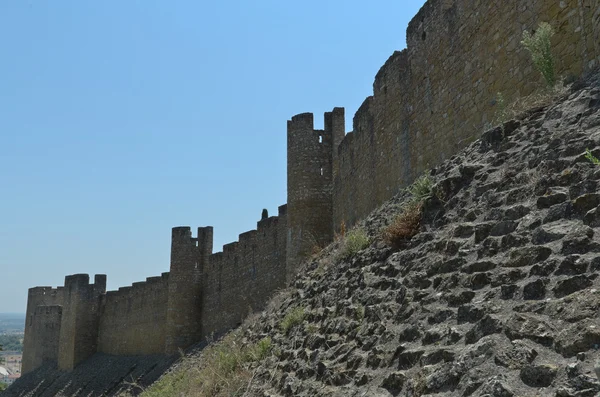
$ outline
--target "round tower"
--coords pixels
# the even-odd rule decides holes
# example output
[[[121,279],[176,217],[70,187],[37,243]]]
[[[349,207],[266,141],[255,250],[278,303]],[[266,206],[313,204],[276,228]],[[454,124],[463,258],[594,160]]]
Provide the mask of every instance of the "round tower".
[[[332,197],[333,183],[334,153],[344,134],[344,108],[337,108],[332,112],[325,114],[325,130],[314,130],[313,113],[305,113],[294,116],[287,124],[287,167],[288,215],[287,256],[287,267],[288,279],[293,276],[299,263],[318,248],[323,247],[333,240],[333,224]]]

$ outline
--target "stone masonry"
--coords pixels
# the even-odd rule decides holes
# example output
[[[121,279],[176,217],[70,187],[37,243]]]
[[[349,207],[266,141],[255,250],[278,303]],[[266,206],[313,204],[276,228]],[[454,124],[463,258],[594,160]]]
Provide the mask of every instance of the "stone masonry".
[[[287,214],[285,206],[280,206],[278,216],[269,217],[265,210],[256,230],[240,234],[239,241],[223,246],[223,252],[213,253],[212,227],[198,228],[197,237],[193,237],[190,227],[173,227],[170,272],[106,293],[106,275],[96,275],[94,284],[90,284],[88,274],[66,276],[64,288],[36,287],[29,290],[22,373],[28,373],[46,363],[54,363],[62,371],[71,371],[80,363],[96,353],[121,356],[152,355],[172,355],[200,341],[215,337],[238,325],[251,310],[259,310],[273,292],[285,284]]]
[[[494,1],[472,0],[428,0],[409,25],[407,31],[407,49],[394,53],[376,75],[372,95],[367,98],[353,117],[353,132],[345,133],[344,108],[336,108],[325,114],[324,130],[314,130],[312,113],[305,113],[292,117],[287,126],[288,148],[288,204],[280,207],[278,215],[271,217],[264,211],[256,229],[239,235],[239,241],[225,245],[222,252],[213,253],[213,227],[198,228],[196,238],[189,227],[173,227],[170,272],[106,293],[106,277],[98,274],[90,285],[88,275],[66,276],[64,288],[36,287],[29,290],[22,373],[27,373],[47,362],[54,362],[62,370],[70,370],[94,354],[129,355],[173,354],[198,342],[221,334],[238,325],[248,313],[262,308],[271,294],[291,280],[300,262],[318,248],[330,243],[342,224],[352,226],[429,168],[434,167],[464,148],[479,135],[497,110],[497,92],[508,101],[531,93],[543,84],[527,53],[520,44],[523,30],[535,30],[539,22],[548,21],[556,31],[552,44],[559,74],[570,79],[600,66],[600,0],[518,0]]]

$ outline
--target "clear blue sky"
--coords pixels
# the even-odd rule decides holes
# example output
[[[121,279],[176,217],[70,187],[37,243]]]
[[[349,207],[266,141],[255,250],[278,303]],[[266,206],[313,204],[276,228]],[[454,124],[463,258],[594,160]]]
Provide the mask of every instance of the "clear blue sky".
[[[348,131],[356,109],[371,92],[374,75],[394,50],[404,49],[406,25],[425,1],[421,0],[384,0],[371,2],[348,0],[263,1],[37,0],[1,0],[0,5],[0,235],[0,312],[25,312],[27,288],[39,285],[61,286],[67,273],[107,273],[109,290],[168,271],[171,226],[215,226],[215,252],[225,243],[237,240],[238,234],[254,228],[264,207],[273,215],[286,200],[286,120],[301,112],[315,112],[316,126],[322,128],[322,113],[338,105],[346,108]]]

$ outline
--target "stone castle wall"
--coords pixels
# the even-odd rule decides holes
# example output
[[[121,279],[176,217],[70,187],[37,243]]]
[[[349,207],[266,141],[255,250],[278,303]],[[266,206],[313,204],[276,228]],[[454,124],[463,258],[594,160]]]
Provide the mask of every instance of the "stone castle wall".
[[[342,221],[353,224],[388,199],[417,176],[455,154],[479,136],[495,112],[497,92],[501,92],[506,101],[530,94],[543,83],[539,73],[533,68],[529,53],[520,44],[523,30],[535,30],[540,22],[549,22],[557,32],[552,41],[559,74],[563,76],[578,76],[600,64],[600,0],[520,0],[492,1],[470,0],[429,0],[412,20],[407,28],[407,49],[393,54],[377,74],[373,87],[373,95],[367,98],[354,116],[353,131],[346,136],[338,150],[340,169],[334,183],[333,206],[333,222],[337,228]]]
[[[165,344],[168,294],[168,286],[169,274],[164,272],[162,276],[147,278],[145,282],[138,282],[129,287],[123,287],[116,291],[108,291],[104,297],[103,306],[103,313],[100,319],[98,339],[98,351],[107,354],[117,355],[160,354],[164,352]]]
[[[269,217],[263,212],[263,218],[257,222],[257,229],[239,235],[239,241],[225,245],[222,252],[211,254],[203,274],[202,317],[202,338],[217,336],[240,324],[249,313],[261,309],[275,290],[284,286],[286,279],[286,237],[287,227],[286,206],[280,206],[278,216]]]
[[[311,254],[314,249],[327,245],[333,239],[333,209],[332,204],[333,181],[338,165],[338,159],[335,149],[344,138],[344,108],[336,108],[325,114],[324,130],[315,130],[313,114],[307,113],[297,115],[287,122],[287,160],[288,220],[288,273],[292,276],[299,260]]]
[[[58,367],[62,370],[71,370],[79,363],[94,354],[97,350],[99,323],[101,312],[101,300],[106,291],[106,275],[95,275],[94,284],[90,284],[88,274],[77,274],[66,277],[63,292],[62,316],[60,330],[58,360]]]
[[[45,316],[43,311],[38,312],[37,307],[46,307],[59,306],[62,308],[64,296],[63,291],[63,287],[56,288],[48,287],[37,287],[29,289],[28,296],[25,328],[24,333],[23,349],[25,353],[22,359],[22,373],[26,373],[40,365],[41,363],[37,357],[44,354],[42,352],[50,332],[54,338],[58,336],[53,331],[49,331],[56,322],[60,325],[60,320],[54,320],[47,316]],[[58,352],[56,352],[56,359],[58,358]],[[59,328],[58,335],[61,332]],[[38,318],[42,315],[42,319]]]
[[[269,217],[265,209],[261,220],[257,222],[257,229],[241,234],[238,241],[225,245],[222,252],[212,254],[213,240],[213,227],[199,227],[197,237],[192,237],[190,227],[173,227],[170,272],[106,293],[106,275],[95,275],[94,284],[90,284],[88,274],[78,274],[65,277],[65,287],[36,287],[29,290],[22,373],[27,373],[49,361],[54,362],[60,370],[68,371],[96,353],[124,356],[175,354],[193,344],[221,334],[241,323],[242,319],[252,311],[261,309],[275,290],[284,286],[286,281],[287,214],[285,205],[279,208],[278,216]]]
[[[600,64],[600,0],[510,0],[499,2],[475,0],[429,0],[410,23],[407,32],[407,49],[393,54],[376,75],[372,95],[367,98],[354,116],[352,133],[344,134],[344,108],[336,108],[325,114],[324,130],[314,130],[312,113],[304,113],[293,117],[287,124],[288,152],[288,205],[280,207],[278,217],[263,216],[255,230],[241,234],[238,241],[223,247],[223,252],[213,253],[213,227],[198,228],[197,237],[193,237],[189,227],[173,227],[170,272],[106,294],[106,278],[100,274],[91,285],[87,275],[67,276],[64,288],[30,288],[24,342],[23,373],[30,371],[45,361],[56,360],[60,369],[68,370],[96,352],[118,355],[169,354],[237,326],[251,310],[260,310],[271,294],[291,280],[301,260],[331,241],[340,224],[352,225],[423,173],[459,151],[478,136],[497,110],[496,93],[501,92],[507,101],[530,93],[543,84],[527,53],[520,45],[523,30],[533,30],[542,21],[550,21],[557,33],[552,42],[559,73],[564,76],[578,76]]]
[[[37,306],[34,310],[30,325],[31,329],[36,337],[32,342],[33,346],[29,346],[32,352],[27,363],[23,362],[22,364],[24,368],[35,368],[47,362],[58,362],[60,330],[62,315],[62,305],[50,305],[48,306]]]

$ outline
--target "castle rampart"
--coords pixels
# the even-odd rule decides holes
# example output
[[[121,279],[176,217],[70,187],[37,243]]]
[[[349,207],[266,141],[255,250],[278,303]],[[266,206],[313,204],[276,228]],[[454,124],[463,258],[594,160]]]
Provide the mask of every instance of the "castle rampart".
[[[210,255],[209,266],[204,275],[203,312],[202,310],[203,329],[202,333],[205,338],[221,334],[225,331],[238,325],[247,314],[254,310],[261,310],[268,298],[276,289],[285,286],[286,270],[285,266],[286,250],[286,232],[287,228],[284,205],[279,210],[279,216],[267,217],[257,222],[257,229],[241,234],[238,242],[231,243],[223,246],[223,251]]]
[[[98,352],[115,355],[157,354],[164,353],[166,332],[169,273],[163,273],[162,277],[148,277],[145,282],[134,283],[130,288],[107,292],[103,300],[103,313],[100,320],[98,342]]]
[[[334,154],[334,143],[341,142],[344,135],[344,108],[334,108],[332,112],[325,114],[325,130],[314,130],[313,114],[305,113],[297,115],[287,122],[288,202],[288,243],[287,260],[289,273],[293,274],[299,260],[309,255],[316,247],[323,247],[333,239],[333,210],[332,203],[334,160],[337,167],[338,161],[338,156]]]
[[[407,49],[393,54],[377,74],[373,86],[373,97],[368,97],[354,117],[352,138],[348,134],[339,148],[340,171],[334,182],[333,209],[336,228],[342,221],[353,224],[388,199],[417,176],[455,154],[475,139],[492,119],[497,107],[497,93],[501,93],[507,102],[531,93],[543,84],[539,72],[534,69],[529,53],[520,44],[523,30],[535,30],[542,20],[551,23],[557,33],[552,40],[559,75],[578,76],[600,64],[600,1],[524,1],[428,0],[407,28]]]
[[[311,113],[300,113],[287,122],[288,163],[287,168],[288,204],[280,207],[278,216],[269,217],[264,210],[256,229],[239,235],[239,241],[224,245],[222,252],[213,253],[213,227],[198,228],[196,237],[192,237],[191,227],[173,227],[170,272],[106,293],[106,276],[96,276],[95,283],[90,285],[88,275],[67,276],[64,288],[37,287],[29,290],[23,361],[23,374],[48,361],[56,361],[60,368],[68,370],[97,351],[114,355],[170,354],[235,327],[250,311],[261,309],[271,294],[292,279],[301,260],[332,240],[336,229],[343,223],[350,227],[411,182],[417,176],[455,154],[478,136],[498,109],[497,93],[501,92],[506,101],[531,93],[544,83],[520,43],[523,30],[534,30],[541,21],[550,22],[556,31],[552,44],[560,76],[577,76],[600,65],[600,0],[579,1],[531,0],[486,1],[474,0],[428,0],[407,28],[407,49],[394,53],[376,75],[372,95],[366,99],[353,117],[353,131],[345,135],[344,108],[336,108],[324,115],[324,130],[315,130]]]
[[[172,229],[171,266],[169,280],[167,315],[166,346],[165,350],[167,354],[174,354],[180,349],[188,346],[201,339],[202,282],[201,278],[202,272],[206,265],[207,256],[212,252],[212,228],[198,228],[198,238],[192,238],[190,227],[177,227]]]
[[[65,287],[36,287],[29,290],[26,331],[24,345],[23,373],[29,372],[46,362],[53,362],[63,370],[71,370],[80,362],[97,352],[114,355],[130,355],[173,354],[198,342],[223,333],[239,324],[248,313],[262,308],[273,291],[285,285],[286,271],[286,247],[287,215],[285,205],[280,207],[278,216],[269,217],[265,209],[256,229],[240,234],[239,241],[225,245],[222,252],[212,254],[213,238],[213,227],[197,228],[197,237],[193,237],[190,227],[175,227],[172,231],[172,239],[170,272],[106,293],[106,275],[96,275],[92,285],[87,274],[78,274],[65,277]]]
[[[46,362],[57,362],[58,358],[58,352],[62,315],[62,306],[58,305],[43,305],[36,307],[32,316],[30,326],[36,339],[31,340],[28,347],[32,352],[27,366],[31,368],[35,368]]]
[[[39,307],[58,306],[62,307],[64,295],[63,292],[64,288],[40,287],[29,288],[23,347],[26,354],[23,355],[21,372],[25,374],[38,366],[42,363],[36,358],[41,354],[37,351],[40,347],[41,341],[47,338],[46,331],[45,320],[41,320],[37,318],[38,314],[37,309]],[[52,320],[48,318],[48,329]],[[52,333],[53,337],[58,336]]]
[[[89,284],[89,274],[77,274],[65,277],[64,295],[62,309],[62,316],[59,342],[58,367],[63,370],[71,370],[80,362],[97,352],[98,331],[99,327],[101,297],[106,293],[106,275],[96,275],[94,284]]]

